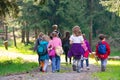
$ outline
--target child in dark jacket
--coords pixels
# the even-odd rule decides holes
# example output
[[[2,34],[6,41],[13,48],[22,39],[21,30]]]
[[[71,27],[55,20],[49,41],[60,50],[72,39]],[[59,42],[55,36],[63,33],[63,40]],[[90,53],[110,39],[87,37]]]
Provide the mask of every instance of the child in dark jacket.
[[[45,36],[44,34],[43,39],[40,43],[40,46],[43,47],[43,52],[37,54],[40,54],[40,62],[42,70],[42,72],[47,72],[47,69],[49,61],[49,56],[47,50],[48,42],[48,38],[49,38],[46,34]],[[41,48],[41,50],[42,50],[42,49]]]
[[[106,36],[104,34],[100,34],[99,37],[100,40],[96,46],[96,56],[100,59],[101,63],[101,71],[105,71],[106,70],[107,60],[107,59],[110,54],[110,47],[108,43],[106,41]],[[100,49],[99,48],[100,44],[106,45],[105,46],[105,50],[106,50],[104,54],[99,51]]]
[[[41,40],[42,42],[44,33],[40,32],[37,39],[36,40],[34,48],[34,51],[36,51],[38,55],[38,60],[40,71],[42,71],[40,60],[40,55],[37,50],[40,42]]]

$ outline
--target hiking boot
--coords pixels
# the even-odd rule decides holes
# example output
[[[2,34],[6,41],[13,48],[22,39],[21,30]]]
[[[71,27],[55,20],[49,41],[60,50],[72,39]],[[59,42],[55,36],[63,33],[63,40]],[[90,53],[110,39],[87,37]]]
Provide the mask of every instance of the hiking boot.
[[[42,71],[42,67],[41,66],[39,70]]]
[[[81,69],[78,69],[77,72],[80,73],[81,71]]]
[[[72,65],[73,71],[76,71],[76,65]]]
[[[105,72],[105,67],[103,65],[101,68],[102,73],[103,72]]]

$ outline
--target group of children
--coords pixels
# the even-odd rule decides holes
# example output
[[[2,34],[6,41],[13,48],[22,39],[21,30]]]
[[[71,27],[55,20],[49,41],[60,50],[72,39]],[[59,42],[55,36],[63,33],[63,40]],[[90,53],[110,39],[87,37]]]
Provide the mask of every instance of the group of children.
[[[70,40],[69,38],[71,46],[68,53],[68,57],[73,57],[74,58],[73,61],[73,70],[78,72],[82,72],[81,71],[83,68],[83,61],[86,60],[86,66],[88,70],[89,68],[89,62],[88,58],[89,54],[91,51],[90,45],[89,44],[85,37],[85,35],[83,35],[79,26],[75,26],[75,28],[74,26],[72,30],[73,34],[70,36]]]
[[[55,72],[59,72],[60,70],[60,63],[61,59],[60,61],[60,55],[56,54],[58,52],[56,52],[58,47],[61,47],[62,49],[62,42],[60,38],[58,37],[58,33],[56,30],[54,31],[49,35],[51,36],[46,35],[41,32],[39,35],[38,40],[37,38],[36,43],[34,48],[35,52],[36,50],[38,54],[38,59],[39,63],[40,71],[45,72],[47,72],[48,62],[49,64],[49,59],[50,59],[52,63],[51,62],[52,68],[52,72],[54,73]],[[56,26],[55,24],[54,26]]]
[[[56,47],[60,46],[61,48],[63,44],[64,46],[65,44],[63,43],[62,45],[62,40],[60,39],[59,34],[57,31],[53,31],[51,34],[51,36],[44,35],[43,33],[40,33],[39,37],[36,41],[36,45],[34,50],[36,49],[38,54],[38,58],[40,69],[43,72],[47,72],[47,68],[49,60],[49,59],[51,60],[52,70],[53,74],[55,72],[59,72],[60,70],[60,55],[56,54],[57,53],[56,51]],[[81,30],[79,26],[74,26],[72,30],[73,34],[67,38],[69,42],[70,45],[68,49],[66,48],[67,49],[66,52],[64,48],[64,50],[66,53],[66,60],[68,56],[69,57],[71,62],[71,58],[73,57],[73,70],[78,72],[79,73],[83,69],[84,59],[86,62],[86,66],[87,70],[91,69],[89,67],[89,54],[92,52],[90,47],[89,43],[85,37],[85,34],[82,34]],[[107,59],[110,53],[110,49],[109,44],[105,41],[105,37],[104,35],[100,35],[99,38],[100,38],[100,42],[101,42],[106,45],[106,54],[100,54],[99,51],[99,44],[97,44],[96,49],[96,56],[98,56],[101,60],[101,71],[105,71],[107,62]],[[44,45],[46,50],[39,48],[39,49],[38,51],[37,47]]]

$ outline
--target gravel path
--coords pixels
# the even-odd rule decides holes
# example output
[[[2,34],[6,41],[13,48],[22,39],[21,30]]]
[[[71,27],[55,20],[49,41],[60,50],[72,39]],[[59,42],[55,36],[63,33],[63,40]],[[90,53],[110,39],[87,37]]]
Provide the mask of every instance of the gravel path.
[[[18,74],[14,74],[6,76],[0,76],[0,80],[100,80],[97,78],[92,76],[92,73],[97,72],[98,72],[100,68],[99,67],[92,64],[90,64],[90,70],[88,70],[84,69],[81,73],[77,73],[76,71],[72,71],[72,67],[68,68],[67,65],[63,67],[62,65],[61,70],[61,71],[65,71],[66,72],[52,73],[51,72],[51,65],[49,65],[48,70],[48,72],[46,73],[39,72],[39,70],[37,69],[34,70],[29,72]],[[3,56],[7,56],[13,58],[20,57],[24,59],[24,60],[28,60],[37,62],[37,55],[25,55],[11,52],[5,51],[0,50],[0,57]],[[61,61],[64,62],[64,60]]]

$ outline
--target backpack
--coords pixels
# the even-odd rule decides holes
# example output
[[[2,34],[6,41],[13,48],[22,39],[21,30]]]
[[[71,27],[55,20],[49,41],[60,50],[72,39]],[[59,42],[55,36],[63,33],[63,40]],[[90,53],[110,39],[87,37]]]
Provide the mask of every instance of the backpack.
[[[45,41],[40,41],[37,49],[38,54],[43,55],[45,55],[47,52],[47,43],[46,45]]]
[[[64,52],[62,47],[61,46],[57,46],[56,48],[55,46],[55,52],[57,56],[61,56],[59,55],[63,54],[63,52]]]
[[[103,54],[107,53],[106,52],[106,45],[104,44],[101,43],[103,42],[99,42],[98,47],[98,53]]]
[[[82,48],[83,46],[84,51],[87,51],[88,49],[86,45],[85,40],[84,43],[81,44]]]

